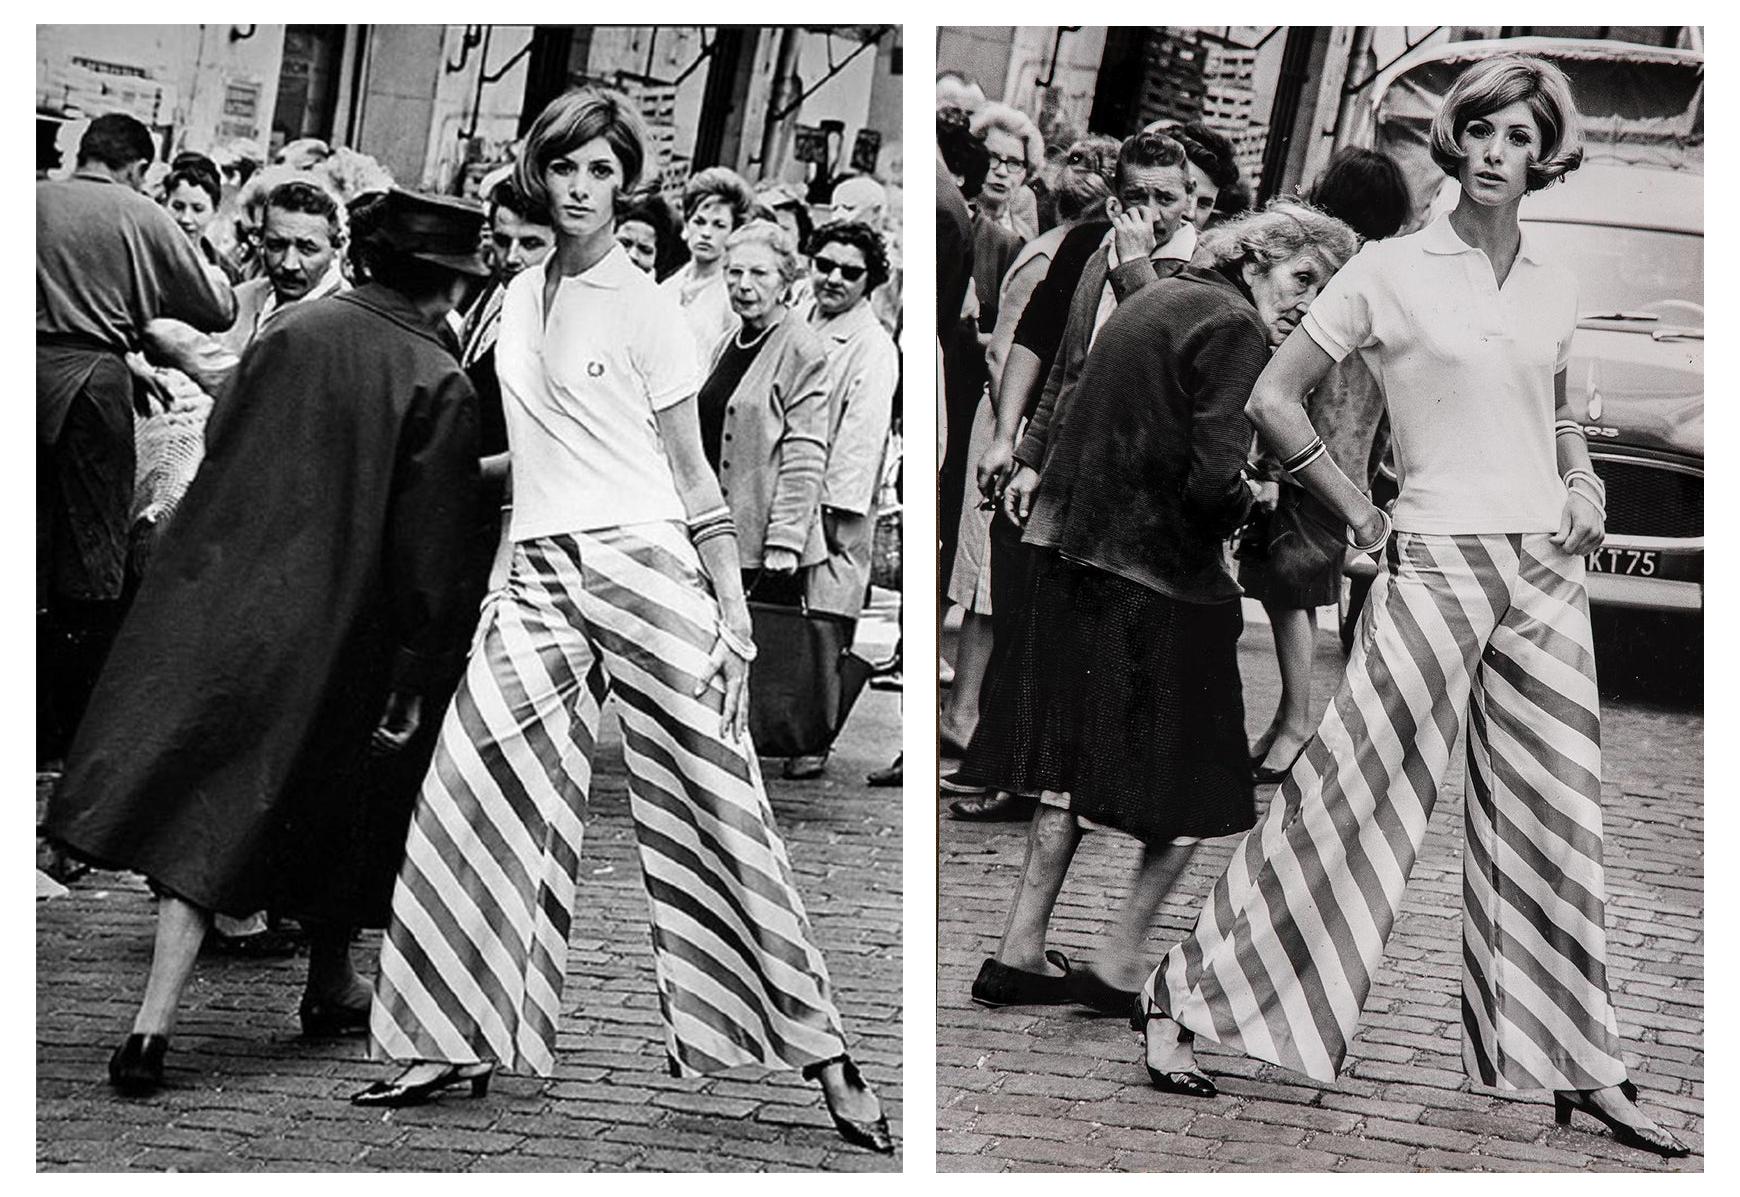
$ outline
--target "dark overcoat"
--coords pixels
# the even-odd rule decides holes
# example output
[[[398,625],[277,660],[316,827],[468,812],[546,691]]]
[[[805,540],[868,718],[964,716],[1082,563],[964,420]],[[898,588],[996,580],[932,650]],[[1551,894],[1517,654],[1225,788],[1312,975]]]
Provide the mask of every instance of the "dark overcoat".
[[[112,651],[47,811],[43,832],[78,855],[106,866],[136,870],[200,907],[241,916],[265,908],[300,918],[378,926],[385,919],[420,769],[369,756],[369,739],[394,686],[445,698],[460,662],[476,596],[463,567],[477,488],[477,412],[474,391],[453,355],[452,338],[394,291],[373,285],[286,311],[249,348],[208,424],[206,458],[164,540]]]

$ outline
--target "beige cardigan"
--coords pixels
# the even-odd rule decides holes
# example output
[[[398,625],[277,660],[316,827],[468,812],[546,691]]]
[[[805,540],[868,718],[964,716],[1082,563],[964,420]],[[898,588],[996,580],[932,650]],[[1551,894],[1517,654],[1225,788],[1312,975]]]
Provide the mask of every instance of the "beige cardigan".
[[[786,311],[727,402],[719,472],[721,488],[734,517],[743,569],[759,568],[765,546],[787,548],[799,554],[800,567],[814,565],[828,557],[819,518],[830,411],[829,379],[823,347],[797,314]],[[731,331],[714,349],[708,366],[713,369],[739,326],[735,320]]]

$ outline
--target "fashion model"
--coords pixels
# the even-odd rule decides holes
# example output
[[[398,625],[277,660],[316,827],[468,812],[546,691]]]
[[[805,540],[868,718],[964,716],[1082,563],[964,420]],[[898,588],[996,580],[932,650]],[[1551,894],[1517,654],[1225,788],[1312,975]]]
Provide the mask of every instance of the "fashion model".
[[[1451,89],[1431,128],[1432,156],[1463,189],[1458,205],[1417,234],[1368,245],[1332,281],[1262,373],[1248,408],[1261,436],[1292,476],[1345,521],[1356,549],[1382,552],[1387,575],[1372,589],[1341,689],[1268,811],[1207,899],[1191,936],[1168,953],[1145,985],[1137,1013],[1155,1086],[1201,1097],[1216,1091],[1194,1063],[1193,1036],[1333,1082],[1343,1062],[1459,734],[1469,718],[1464,875],[1463,1063],[1476,1083],[1505,1090],[1552,1089],[1560,1124],[1579,1109],[1606,1125],[1622,1143],[1669,1157],[1688,1150],[1635,1106],[1605,975],[1599,712],[1582,556],[1602,543],[1605,495],[1565,401],[1565,372],[1579,308],[1573,276],[1538,257],[1517,219],[1525,196],[1572,171],[1582,158],[1578,119],[1564,75],[1542,60],[1507,55],[1471,67]],[[1302,402],[1336,362],[1357,351],[1385,389],[1401,488],[1392,514],[1376,508],[1327,455]]]

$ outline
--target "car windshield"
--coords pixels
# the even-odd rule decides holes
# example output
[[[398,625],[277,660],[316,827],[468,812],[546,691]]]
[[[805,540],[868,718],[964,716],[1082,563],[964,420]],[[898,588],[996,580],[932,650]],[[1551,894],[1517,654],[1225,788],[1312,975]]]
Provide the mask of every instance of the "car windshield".
[[[1638,331],[1671,336],[1676,329],[1701,333],[1704,325],[1702,239],[1700,235],[1600,225],[1526,221],[1530,241],[1543,260],[1564,265],[1576,273],[1579,285],[1579,311],[1584,322],[1602,320],[1634,325]]]

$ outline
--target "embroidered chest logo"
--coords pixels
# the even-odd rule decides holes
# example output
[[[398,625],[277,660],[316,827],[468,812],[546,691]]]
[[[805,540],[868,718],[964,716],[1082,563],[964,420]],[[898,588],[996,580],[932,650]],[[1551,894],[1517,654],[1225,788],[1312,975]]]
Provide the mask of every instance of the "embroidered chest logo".
[[[601,362],[594,360],[587,363],[586,370],[588,377],[597,378],[604,376],[605,368]]]

